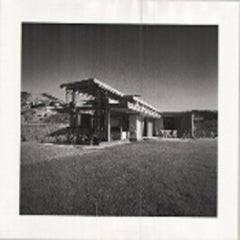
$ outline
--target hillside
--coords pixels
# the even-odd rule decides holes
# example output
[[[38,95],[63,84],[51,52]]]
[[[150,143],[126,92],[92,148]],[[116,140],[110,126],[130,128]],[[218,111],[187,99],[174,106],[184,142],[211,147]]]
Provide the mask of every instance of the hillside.
[[[22,91],[21,94],[21,119],[22,123],[67,123],[68,121],[68,114],[63,112],[66,108],[66,104],[61,100],[48,93],[37,93],[39,94]]]
[[[21,94],[21,105],[23,106],[27,105],[36,106],[63,106],[65,105],[64,101],[61,100],[50,94],[46,93],[31,93],[26,91],[22,91]]]

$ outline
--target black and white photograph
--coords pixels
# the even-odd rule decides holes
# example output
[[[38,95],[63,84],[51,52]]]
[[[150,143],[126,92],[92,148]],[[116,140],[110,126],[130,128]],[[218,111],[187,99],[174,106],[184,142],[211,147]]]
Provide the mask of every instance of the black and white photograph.
[[[170,216],[217,217],[218,198],[217,194],[218,170],[218,25],[110,24],[25,23],[21,25],[22,37],[21,54],[21,141],[19,211],[20,215],[67,215],[90,216]]]
[[[146,240],[235,240],[239,239],[239,193],[239,94],[240,4],[235,1],[212,1],[102,0],[0,0],[0,214],[0,239],[19,239]]]

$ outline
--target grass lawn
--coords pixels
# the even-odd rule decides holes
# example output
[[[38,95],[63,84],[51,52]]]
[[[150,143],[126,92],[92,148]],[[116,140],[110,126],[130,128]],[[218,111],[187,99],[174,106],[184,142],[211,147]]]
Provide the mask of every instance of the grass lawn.
[[[216,216],[217,200],[217,140],[205,139],[206,140],[172,141],[144,141],[92,151],[85,153],[80,149],[65,149],[57,150],[55,146],[44,146],[40,144],[28,143],[22,143],[21,162],[21,181],[20,214],[59,214],[82,215],[117,216]]]

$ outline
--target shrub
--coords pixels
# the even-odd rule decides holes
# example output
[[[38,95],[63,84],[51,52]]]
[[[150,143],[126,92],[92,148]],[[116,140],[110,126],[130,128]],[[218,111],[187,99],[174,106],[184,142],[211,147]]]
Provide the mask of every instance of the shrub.
[[[47,136],[50,136],[52,133],[60,130],[66,128],[66,125],[62,124],[36,124],[33,123],[29,124],[22,124],[21,127],[21,139],[25,141],[44,142],[50,142],[47,140]]]

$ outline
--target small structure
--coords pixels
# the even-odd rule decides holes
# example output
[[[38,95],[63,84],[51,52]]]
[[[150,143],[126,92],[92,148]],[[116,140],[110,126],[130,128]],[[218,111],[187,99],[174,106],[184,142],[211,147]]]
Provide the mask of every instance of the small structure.
[[[96,79],[89,79],[80,81],[67,83],[62,84],[60,87],[65,89],[66,93],[66,103],[68,103],[70,111],[70,127],[76,129],[80,134],[90,136],[96,136],[100,141],[123,140],[127,139],[134,140],[141,140],[144,136],[149,137],[156,136],[159,128],[161,127],[161,115],[160,111],[149,104],[143,101],[134,95],[129,95],[125,94]]]
[[[191,137],[195,138],[206,137],[217,137],[218,133],[218,111],[202,110],[190,110],[192,111],[172,112],[162,112],[162,124],[160,132],[161,136],[169,138],[174,137],[174,138],[179,137],[187,138]]]

